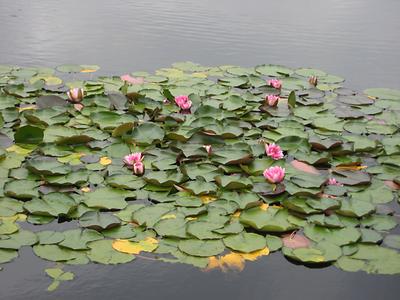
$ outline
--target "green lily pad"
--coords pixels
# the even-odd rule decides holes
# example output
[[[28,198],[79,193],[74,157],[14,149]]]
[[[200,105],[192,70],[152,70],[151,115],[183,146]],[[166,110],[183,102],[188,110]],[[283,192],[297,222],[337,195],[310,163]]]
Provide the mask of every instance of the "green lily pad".
[[[124,209],[127,205],[127,201],[126,203],[125,198],[129,194],[125,191],[116,189],[108,188],[100,188],[92,192],[86,194],[84,198],[84,203],[89,207],[101,208],[106,209]]]
[[[255,251],[260,250],[266,247],[266,238],[258,234],[252,233],[241,233],[236,235],[231,235],[223,239],[224,244],[229,248],[235,251],[243,252],[248,253]]]
[[[190,239],[185,240],[181,240],[178,245],[179,250],[187,254],[195,256],[203,257],[207,257],[220,254],[224,251],[225,247],[221,240],[204,240]]]
[[[87,255],[89,259],[93,262],[104,264],[118,264],[127,263],[135,259],[134,255],[123,253],[116,251],[112,246],[112,240],[98,240],[89,243],[88,246],[90,249]]]
[[[283,232],[295,229],[298,227],[288,221],[289,214],[287,209],[273,208],[274,207],[269,208],[265,211],[258,207],[254,207],[243,211],[239,219],[243,225],[252,227],[258,230],[270,232]]]
[[[79,219],[79,224],[83,227],[93,229],[99,231],[112,228],[117,226],[120,225],[120,220],[112,214],[104,213],[96,211],[88,211],[83,214]]]
[[[94,230],[88,229],[80,230],[82,229],[71,229],[73,230],[68,230],[63,232],[64,237],[63,241],[59,243],[60,246],[74,250],[84,250],[88,249],[87,243],[98,240],[103,239],[103,237],[101,234]]]

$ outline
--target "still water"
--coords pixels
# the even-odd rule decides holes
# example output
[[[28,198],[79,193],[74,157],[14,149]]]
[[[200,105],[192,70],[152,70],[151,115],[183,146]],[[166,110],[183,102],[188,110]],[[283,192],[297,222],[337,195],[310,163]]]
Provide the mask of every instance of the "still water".
[[[64,63],[101,64],[103,73],[112,74],[142,70],[152,70],[168,66],[173,62],[190,60],[205,65],[234,64],[244,66],[252,66],[263,63],[274,63],[297,67],[317,67],[334,74],[344,76],[351,87],[361,89],[374,86],[398,88],[400,84],[400,0],[326,0],[322,1],[310,0],[156,0],[113,1],[97,0],[70,0],[66,1],[42,0],[29,1],[19,0],[0,0],[0,63],[25,65],[54,66]]]
[[[297,67],[314,67],[345,77],[349,87],[361,90],[368,87],[383,87],[400,88],[400,0],[374,0],[281,0],[277,1],[263,0],[137,0],[133,1],[75,0],[62,1],[46,0],[0,0],[0,63],[27,66],[54,66],[65,63],[102,65],[101,74],[117,74],[142,70],[150,71],[167,66],[174,62],[190,60],[205,65],[231,64],[249,66],[265,63],[274,63]],[[289,263],[278,253],[248,264],[242,273],[203,272],[190,266],[140,260],[122,266],[105,266],[93,265],[66,268],[75,272],[76,280],[62,284],[58,290],[50,294],[44,290],[51,283],[42,270],[54,265],[38,259],[29,248],[20,250],[20,257],[12,263],[4,265],[4,270],[0,272],[0,299],[207,299],[397,299],[400,289],[400,276],[382,276],[342,272],[333,268],[311,269]]]

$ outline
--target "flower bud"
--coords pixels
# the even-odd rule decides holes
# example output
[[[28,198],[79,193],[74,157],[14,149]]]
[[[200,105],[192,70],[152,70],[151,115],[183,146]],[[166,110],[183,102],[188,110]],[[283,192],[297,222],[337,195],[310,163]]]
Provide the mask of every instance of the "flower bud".
[[[135,163],[134,163],[133,167],[133,171],[135,175],[142,175],[144,172],[144,164],[140,161]]]
[[[273,107],[277,105],[280,99],[280,97],[276,95],[274,95],[270,94],[272,95],[267,95],[265,100],[266,100],[267,105]]]
[[[203,146],[206,151],[207,151],[208,155],[211,155],[212,153],[212,146],[210,145],[205,145]]]
[[[276,79],[271,79],[267,81],[267,83],[268,85],[273,87],[277,89],[281,89],[282,85],[282,82],[280,80]]]
[[[84,90],[81,88],[72,88],[74,89],[70,89],[67,93],[67,97],[68,96],[70,102],[75,103],[80,103],[82,100],[84,96]]]
[[[311,76],[308,81],[311,86],[316,87],[318,83],[318,78],[315,76]]]

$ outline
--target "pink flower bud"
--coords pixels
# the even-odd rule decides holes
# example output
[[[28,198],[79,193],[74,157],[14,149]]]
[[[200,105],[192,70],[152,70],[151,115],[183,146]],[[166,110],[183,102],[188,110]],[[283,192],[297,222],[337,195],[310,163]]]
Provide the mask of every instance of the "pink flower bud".
[[[275,166],[267,169],[263,172],[263,176],[267,179],[268,182],[273,183],[279,183],[284,180],[285,174],[285,169],[279,166]]]
[[[268,85],[273,87],[277,89],[281,89],[282,85],[282,82],[280,80],[276,79],[271,79],[267,81],[267,83]]]
[[[140,161],[135,163],[134,163],[133,167],[133,171],[135,175],[142,175],[144,172],[144,164]]]
[[[204,147],[208,154],[209,155],[213,154],[212,153],[212,146],[210,145],[206,145],[202,146]]]
[[[121,80],[122,80],[131,84],[143,84],[144,82],[144,78],[142,77],[132,77],[131,75],[127,74],[120,76]]]
[[[269,106],[273,107],[277,105],[280,99],[280,97],[276,95],[272,95],[271,93],[271,95],[267,95],[265,101],[266,99],[266,101],[268,105]]]
[[[188,96],[185,95],[175,96],[175,102],[179,108],[180,108],[185,111],[187,111],[191,108],[192,104],[192,103]]]
[[[343,184],[339,182],[334,178],[329,178],[329,180],[327,182],[328,185],[341,186],[343,186]]]
[[[135,163],[140,162],[142,161],[144,157],[143,157],[142,153],[138,152],[134,153],[124,156],[124,158],[123,160],[126,165],[132,167]]]
[[[310,85],[316,87],[318,83],[318,78],[315,76],[311,76],[308,81]]]
[[[74,89],[70,89],[67,93],[68,99],[69,97],[70,102],[75,103],[80,103],[82,100],[84,96],[84,92],[82,88],[72,88]]]
[[[273,143],[271,144],[267,144],[265,145],[265,149],[267,156],[268,156],[274,159],[274,160],[278,160],[283,158],[284,156],[283,152],[280,146]]]

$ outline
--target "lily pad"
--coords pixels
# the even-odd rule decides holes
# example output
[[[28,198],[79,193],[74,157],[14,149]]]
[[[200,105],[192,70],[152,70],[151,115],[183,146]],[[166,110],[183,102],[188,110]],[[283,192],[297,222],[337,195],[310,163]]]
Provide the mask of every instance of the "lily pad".
[[[185,240],[181,240],[178,245],[178,248],[183,252],[190,255],[202,257],[207,257],[219,254],[223,252],[225,248],[224,243],[220,240],[204,240],[190,239]]]

